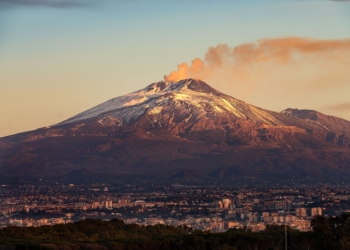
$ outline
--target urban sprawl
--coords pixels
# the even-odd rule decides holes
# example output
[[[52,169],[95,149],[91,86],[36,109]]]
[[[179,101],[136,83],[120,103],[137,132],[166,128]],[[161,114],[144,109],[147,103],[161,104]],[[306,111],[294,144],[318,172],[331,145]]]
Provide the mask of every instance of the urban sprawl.
[[[195,230],[205,230],[213,232],[221,232],[233,228],[248,230],[255,232],[265,230],[267,225],[287,225],[297,230],[306,231],[311,230],[311,220],[313,216],[321,215],[327,217],[339,215],[345,212],[350,212],[350,188],[341,186],[321,184],[313,186],[302,185],[291,187],[252,187],[204,186],[149,184],[127,184],[109,185],[101,183],[87,184],[60,184],[52,185],[24,183],[16,186],[4,185],[0,187],[0,228],[12,225],[27,227],[68,223],[90,218],[98,218],[104,220],[115,218],[122,219],[126,223],[133,223],[143,225],[149,225],[164,224],[176,226],[187,226]]]

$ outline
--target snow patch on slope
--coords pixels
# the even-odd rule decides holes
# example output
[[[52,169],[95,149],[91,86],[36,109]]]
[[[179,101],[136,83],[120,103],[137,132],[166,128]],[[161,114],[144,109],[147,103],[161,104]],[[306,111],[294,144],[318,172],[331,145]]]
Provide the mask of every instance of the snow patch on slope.
[[[159,114],[166,105],[170,103],[176,108],[184,107],[190,110],[191,105],[205,112],[210,108],[217,113],[233,115],[238,118],[250,119],[256,121],[260,121],[269,124],[284,125],[272,115],[264,110],[253,106],[229,96],[223,94],[212,88],[204,82],[191,79],[176,82],[157,82],[150,85],[145,88],[123,96],[117,97],[72,117],[58,125],[66,124],[90,119],[96,117],[110,116],[110,120],[117,117],[121,124],[127,124],[136,120],[145,113],[152,114]]]

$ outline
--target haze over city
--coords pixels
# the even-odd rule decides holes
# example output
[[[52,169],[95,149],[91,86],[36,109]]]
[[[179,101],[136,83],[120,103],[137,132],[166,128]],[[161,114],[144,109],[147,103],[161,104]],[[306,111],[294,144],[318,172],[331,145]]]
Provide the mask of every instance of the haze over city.
[[[187,77],[199,78],[222,92],[244,101],[263,108],[278,111],[288,108],[313,109],[350,120],[350,39],[350,1],[219,1],[163,1],[52,1],[20,1],[0,0],[0,137],[55,124],[111,98],[129,93],[161,80],[180,80]]]

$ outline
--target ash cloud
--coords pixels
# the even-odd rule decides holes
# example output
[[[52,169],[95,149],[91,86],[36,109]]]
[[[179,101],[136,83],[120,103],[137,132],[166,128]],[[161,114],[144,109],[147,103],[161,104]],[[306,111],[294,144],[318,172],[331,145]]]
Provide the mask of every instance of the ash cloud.
[[[234,91],[252,92],[262,85],[266,85],[275,90],[279,89],[282,91],[306,91],[304,90],[316,91],[327,88],[350,84],[350,39],[341,39],[325,40],[308,38],[292,37],[285,37],[287,38],[264,39],[231,47],[226,44],[222,44],[209,48],[203,59],[195,58],[190,64],[184,63],[179,64],[177,70],[163,77],[167,81],[177,81],[186,78],[195,78],[216,84],[216,86],[226,88],[240,86]]]
[[[333,111],[342,112],[350,112],[350,102],[345,102],[347,103],[343,103],[332,105],[327,106],[326,109]]]
[[[205,55],[204,60],[198,58],[194,59],[190,65],[183,63],[178,66],[178,70],[172,72],[163,78],[168,81],[177,81],[187,77],[201,78],[205,78],[216,73],[215,71],[225,68],[233,70],[240,68],[241,73],[245,69],[251,68],[258,65],[273,62],[278,64],[285,65],[294,60],[302,59],[308,56],[317,56],[321,54],[331,54],[338,53],[342,51],[350,50],[350,39],[338,40],[322,40],[303,38],[292,37],[288,38],[265,39],[252,43],[247,43],[234,47],[230,47],[226,44],[221,44],[214,47],[210,47]]]
[[[346,102],[341,102],[324,106],[321,109],[325,112],[327,112],[339,117],[341,117],[349,121],[350,121],[350,102],[348,101],[344,101]]]

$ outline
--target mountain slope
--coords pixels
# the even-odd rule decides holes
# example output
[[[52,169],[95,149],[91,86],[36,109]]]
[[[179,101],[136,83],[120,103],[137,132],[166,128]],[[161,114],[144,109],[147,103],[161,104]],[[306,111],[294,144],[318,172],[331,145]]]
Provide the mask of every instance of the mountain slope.
[[[342,119],[317,113],[317,119],[310,115],[300,115],[308,112],[288,109],[279,113],[256,107],[219,92],[202,81],[189,79],[176,82],[160,82],[154,83],[141,90],[112,99],[53,126],[11,136],[0,138],[0,174],[11,177],[16,176],[32,176],[36,177],[77,179],[80,175],[88,180],[98,173],[99,180],[111,175],[116,180],[131,180],[136,178],[157,179],[165,179],[180,181],[182,177],[187,180],[199,176],[203,179],[223,178],[225,170],[230,178],[242,176],[265,178],[273,176],[287,178],[292,175],[315,178],[348,178],[350,171],[350,144],[348,122]],[[88,175],[83,169],[89,169]]]
[[[317,111],[313,110],[301,110],[289,108],[281,112],[282,114],[298,118],[309,121],[313,121],[317,124],[326,129],[333,132],[342,133],[349,133],[350,129],[350,121],[336,117],[328,115],[325,115]]]
[[[110,100],[77,115],[57,125],[61,125],[102,117],[109,117],[109,121],[116,120],[117,125],[123,124],[128,125],[140,118],[143,114],[155,115],[161,113],[162,110],[167,111],[181,108],[184,114],[200,115],[205,111],[212,111],[218,114],[228,114],[233,115],[237,118],[245,118],[270,124],[276,125],[281,124],[275,117],[268,112],[260,108],[255,107],[244,102],[223,94],[201,81],[191,79],[187,79],[175,83],[169,82],[159,82],[152,84],[141,90],[119,97]],[[104,123],[103,119],[98,122]]]

